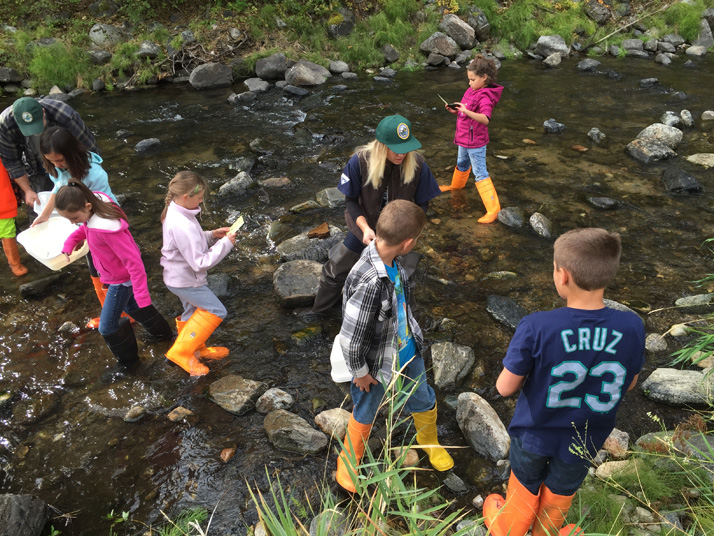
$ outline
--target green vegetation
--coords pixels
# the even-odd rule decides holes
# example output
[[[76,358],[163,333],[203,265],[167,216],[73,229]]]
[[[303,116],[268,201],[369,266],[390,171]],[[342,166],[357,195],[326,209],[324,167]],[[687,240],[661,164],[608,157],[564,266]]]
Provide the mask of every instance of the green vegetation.
[[[90,61],[89,56],[81,49],[58,43],[48,47],[38,46],[34,51],[28,67],[29,72],[35,86],[46,88],[57,84],[61,89],[79,87],[84,87],[85,83],[83,77],[87,75],[91,76]]]

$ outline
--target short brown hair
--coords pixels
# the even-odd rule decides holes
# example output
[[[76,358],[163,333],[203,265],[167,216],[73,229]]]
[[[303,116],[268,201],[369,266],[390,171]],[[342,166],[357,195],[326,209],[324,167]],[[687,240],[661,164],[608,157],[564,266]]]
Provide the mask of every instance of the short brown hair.
[[[570,230],[559,237],[554,244],[554,261],[558,269],[565,268],[571,275],[576,285],[582,289],[588,291],[605,288],[614,278],[620,261],[621,251],[621,245],[620,234],[612,233],[600,228],[585,228],[581,229]]]
[[[423,210],[417,205],[410,201],[399,199],[390,202],[384,207],[378,219],[376,227],[376,237],[388,245],[392,246],[399,245],[407,239],[417,239],[426,225],[426,216]]]
[[[498,70],[496,62],[492,59],[484,57],[483,55],[479,54],[467,65],[467,71],[473,72],[478,76],[486,76],[487,80],[486,81],[487,85],[496,83]]]

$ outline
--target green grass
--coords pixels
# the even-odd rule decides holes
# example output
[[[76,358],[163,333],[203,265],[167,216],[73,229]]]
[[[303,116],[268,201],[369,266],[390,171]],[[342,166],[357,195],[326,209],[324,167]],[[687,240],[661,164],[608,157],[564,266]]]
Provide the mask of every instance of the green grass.
[[[677,27],[680,35],[690,42],[697,39],[700,29],[701,14],[707,8],[712,6],[711,1],[701,0],[692,0],[688,3],[680,2],[676,2],[666,10],[651,19],[651,23],[660,29],[664,33],[669,33],[673,27]]]
[[[47,88],[57,84],[63,90],[67,87],[84,87],[84,77],[91,72],[89,57],[85,52],[77,48],[58,43],[48,47],[35,47],[33,56],[29,65],[29,71],[33,82],[33,86],[37,88]]]

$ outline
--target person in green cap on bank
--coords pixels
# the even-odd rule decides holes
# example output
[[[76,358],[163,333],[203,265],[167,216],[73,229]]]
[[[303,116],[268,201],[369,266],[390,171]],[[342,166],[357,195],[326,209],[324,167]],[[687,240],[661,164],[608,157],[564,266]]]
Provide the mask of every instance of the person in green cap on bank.
[[[346,196],[346,207],[345,218],[348,229],[345,239],[330,250],[329,259],[323,266],[318,290],[312,310],[313,313],[322,313],[341,302],[343,285],[348,274],[359,258],[364,248],[374,240],[377,220],[384,206],[392,200],[402,199],[414,202],[426,213],[429,201],[442,193],[422,155],[416,152],[422,145],[413,135],[410,121],[401,115],[392,115],[381,120],[376,130],[376,139],[356,149],[343,171],[337,188]]]
[[[47,175],[39,145],[39,139],[45,128],[55,126],[62,127],[70,132],[90,151],[101,154],[94,137],[77,112],[69,105],[61,101],[48,98],[37,100],[31,97],[22,97],[0,113],[0,158],[10,177],[23,190],[26,204],[31,208],[38,199],[37,192],[52,190],[54,185]]]

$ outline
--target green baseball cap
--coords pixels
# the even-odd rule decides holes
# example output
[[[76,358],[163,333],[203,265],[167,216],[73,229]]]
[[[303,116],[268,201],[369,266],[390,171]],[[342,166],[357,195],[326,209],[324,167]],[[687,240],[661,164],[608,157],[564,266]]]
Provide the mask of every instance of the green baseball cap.
[[[13,113],[15,120],[23,135],[26,136],[38,135],[42,133],[44,129],[44,120],[43,109],[39,102],[33,98],[29,97],[23,97],[13,102]]]
[[[421,143],[411,134],[411,122],[401,115],[392,115],[381,120],[376,130],[376,139],[385,145],[396,154],[404,154],[418,149],[422,147]]]

